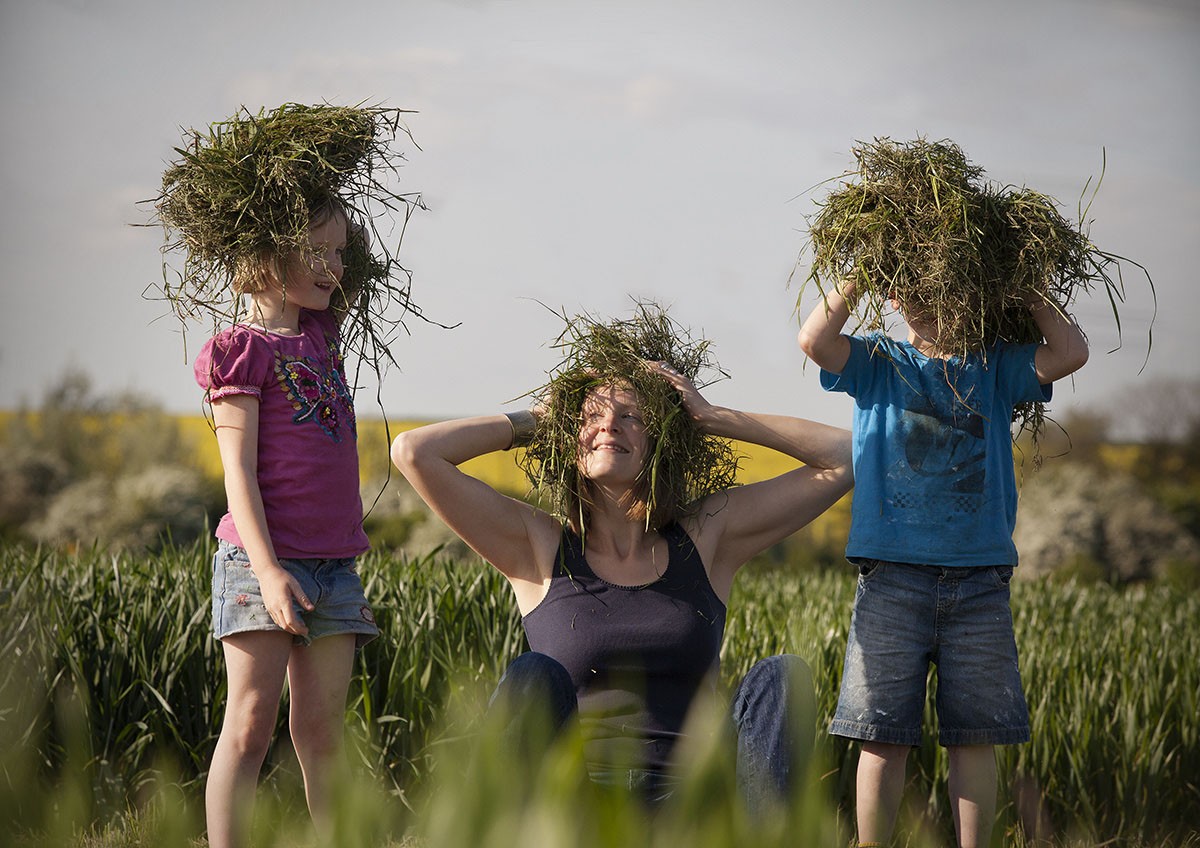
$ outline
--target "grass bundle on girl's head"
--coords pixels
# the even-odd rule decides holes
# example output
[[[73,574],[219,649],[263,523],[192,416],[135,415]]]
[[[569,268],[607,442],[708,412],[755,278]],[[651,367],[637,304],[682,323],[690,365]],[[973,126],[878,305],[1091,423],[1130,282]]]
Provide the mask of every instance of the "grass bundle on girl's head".
[[[639,302],[631,319],[602,321],[588,315],[562,316],[566,326],[554,345],[565,354],[546,384],[530,393],[543,408],[533,440],[518,460],[532,484],[547,493],[555,511],[582,529],[588,524],[587,485],[579,471],[579,440],[584,400],[592,389],[607,385],[628,386],[636,392],[649,443],[649,456],[638,482],[635,502],[630,504],[631,516],[645,521],[648,528],[657,529],[702,497],[734,486],[738,461],[729,442],[700,433],[684,409],[679,393],[645,364],[663,360],[701,387],[725,375],[710,355],[708,341],[694,339],[656,304]]]
[[[1025,304],[1044,298],[1066,309],[1080,293],[1102,282],[1120,329],[1117,305],[1125,296],[1119,257],[1101,250],[1089,239],[1084,208],[1077,223],[1062,216],[1054,199],[1027,188],[998,187],[983,180],[983,169],[969,162],[961,149],[951,141],[930,142],[920,138],[906,144],[879,137],[872,143],[858,143],[852,150],[858,168],[842,176],[851,179],[829,194],[810,223],[811,270],[805,282],[813,281],[821,293],[845,280],[853,280],[859,297],[855,309],[860,326],[886,327],[885,313],[893,297],[908,311],[938,324],[938,348],[949,356],[983,352],[995,342],[1031,343],[1043,340]],[[1042,404],[1027,404],[1018,408],[1016,418],[1036,435],[1043,422]]]
[[[167,233],[163,253],[185,250],[184,267],[170,275],[164,265],[163,293],[182,320],[212,315],[219,321],[236,321],[242,312],[238,279],[249,268],[273,261],[279,268],[290,257],[309,252],[308,227],[313,218],[337,209],[347,215],[349,239],[344,259],[345,271],[332,307],[342,321],[345,347],[372,363],[378,372],[382,359],[392,359],[386,347],[407,313],[421,315],[410,299],[410,275],[395,259],[403,227],[414,208],[423,208],[419,194],[399,194],[382,182],[404,156],[390,148],[398,133],[408,134],[401,123],[402,109],[290,104],[254,114],[244,108],[231,118],[211,125],[207,131],[187,130],[185,147],[175,148],[179,158],[165,169],[161,193],[154,201],[157,219]],[[395,249],[377,231],[376,216],[401,216]],[[398,317],[384,314],[390,306],[399,306]]]

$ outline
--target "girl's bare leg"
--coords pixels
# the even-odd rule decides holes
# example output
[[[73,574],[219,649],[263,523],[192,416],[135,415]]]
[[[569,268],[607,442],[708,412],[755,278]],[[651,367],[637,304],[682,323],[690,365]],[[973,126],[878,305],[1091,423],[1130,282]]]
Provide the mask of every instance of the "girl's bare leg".
[[[345,775],[344,746],[344,728],[347,693],[353,670],[356,638],[352,633],[319,638],[306,647],[296,647],[292,652],[288,667],[290,699],[290,728],[293,744],[302,770],[309,809],[318,834],[328,839],[332,837],[332,787]]]
[[[205,793],[209,848],[232,848],[245,843],[251,818],[258,777],[272,738],[289,656],[292,650],[292,634],[281,632],[246,632],[227,636],[222,641],[227,670],[228,695],[222,727],[210,766]]]

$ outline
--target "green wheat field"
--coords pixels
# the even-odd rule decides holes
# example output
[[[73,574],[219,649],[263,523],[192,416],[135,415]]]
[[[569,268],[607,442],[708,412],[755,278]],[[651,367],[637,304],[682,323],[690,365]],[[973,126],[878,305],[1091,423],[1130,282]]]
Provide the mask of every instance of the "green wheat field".
[[[837,846],[850,841],[855,749],[823,733],[836,697],[854,584],[852,571],[754,563],[740,575],[731,604],[721,672],[726,687],[762,656],[789,650],[812,666],[818,691],[817,746],[808,775],[786,808],[752,821],[738,802],[724,736],[706,732],[719,708],[697,710],[695,741],[685,752],[685,786],[653,816],[627,797],[584,780],[577,740],[569,737],[537,764],[502,757],[483,717],[487,696],[508,660],[524,649],[518,617],[504,582],[477,560],[450,560],[435,553],[422,559],[368,554],[361,567],[383,636],[362,650],[345,720],[351,755],[338,812],[336,844],[351,846]],[[209,632],[209,541],[136,556],[81,549],[69,554],[23,545],[5,545],[0,557],[0,843],[24,846],[203,846],[203,780],[220,722],[224,691],[221,655]],[[1016,581],[1012,601],[1034,731],[1030,744],[1000,750],[1001,807],[995,845],[1200,846],[1200,593],[1161,584],[1118,591],[1104,584]],[[256,814],[256,845],[309,844],[300,778],[288,742],[282,710],[277,744],[267,759]],[[931,741],[914,751],[897,845],[952,845],[944,752]]]

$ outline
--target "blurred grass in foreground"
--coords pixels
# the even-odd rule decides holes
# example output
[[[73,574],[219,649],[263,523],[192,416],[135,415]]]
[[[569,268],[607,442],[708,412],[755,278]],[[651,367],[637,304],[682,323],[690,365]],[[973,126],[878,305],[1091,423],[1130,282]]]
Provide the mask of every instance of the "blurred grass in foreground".
[[[384,636],[363,650],[351,689],[347,725],[352,767],[340,805],[336,845],[559,845],[838,845],[848,841],[856,748],[823,732],[836,697],[854,584],[851,569],[822,571],[752,565],[736,584],[723,654],[722,681],[736,681],[759,656],[791,650],[810,662],[818,690],[814,770],[783,815],[750,822],[732,789],[728,754],[700,735],[688,751],[689,777],[673,802],[651,819],[636,802],[583,780],[577,743],[568,738],[544,762],[522,765],[491,754],[481,718],[488,694],[507,662],[523,648],[518,616],[502,578],[475,562],[369,556],[361,569]],[[202,785],[224,702],[223,668],[207,622],[211,545],[202,543],[140,558],[86,550],[70,555],[14,545],[0,549],[0,843],[54,846],[186,845],[202,835]],[[1001,803],[996,843],[1024,845],[1027,833],[1048,836],[1054,845],[1200,846],[1194,815],[1200,807],[1200,596],[1165,585],[1117,591],[1105,585],[1017,582],[1013,588],[1016,629],[1033,723],[1031,743],[1000,751]],[[304,844],[308,817],[282,717],[277,742],[267,760],[257,813],[258,845]],[[930,742],[913,752],[898,845],[940,845],[952,839],[945,798],[946,752]]]

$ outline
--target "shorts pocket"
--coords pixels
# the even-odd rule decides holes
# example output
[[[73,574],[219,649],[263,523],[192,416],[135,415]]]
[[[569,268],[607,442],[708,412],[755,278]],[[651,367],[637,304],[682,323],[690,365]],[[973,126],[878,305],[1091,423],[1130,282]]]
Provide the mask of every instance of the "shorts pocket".
[[[996,566],[991,570],[996,581],[997,586],[1002,587],[1009,587],[1014,571],[1013,566]]]
[[[248,555],[242,548],[223,542],[217,552],[217,558],[221,565],[227,568],[235,566],[245,568],[250,568],[250,563]]]
[[[880,571],[881,561],[876,559],[865,559],[858,560],[859,576],[861,580],[869,580]]]

